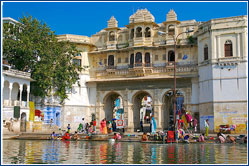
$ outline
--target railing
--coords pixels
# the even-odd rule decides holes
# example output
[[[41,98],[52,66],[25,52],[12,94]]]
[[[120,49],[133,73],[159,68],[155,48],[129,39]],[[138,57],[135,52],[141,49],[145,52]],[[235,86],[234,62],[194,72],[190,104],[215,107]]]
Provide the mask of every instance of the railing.
[[[107,66],[106,69],[116,69],[116,66]]]
[[[99,77],[104,77],[110,75],[121,76],[128,75],[132,76],[137,74],[135,73],[144,74],[150,74],[173,73],[174,71],[174,62],[169,62],[165,63],[161,63],[157,64],[147,63],[145,64],[139,63],[132,65],[119,66],[115,67],[113,66],[109,66],[109,69],[114,69],[110,71],[106,70],[97,70],[96,72],[96,76]],[[176,65],[176,72],[184,74],[182,73],[184,73],[188,74],[192,72],[197,72],[197,62],[177,62]]]
[[[8,106],[12,106],[10,107],[15,106],[28,107],[27,101],[21,101],[21,104],[19,100],[4,100],[3,102],[3,106],[7,107]]]

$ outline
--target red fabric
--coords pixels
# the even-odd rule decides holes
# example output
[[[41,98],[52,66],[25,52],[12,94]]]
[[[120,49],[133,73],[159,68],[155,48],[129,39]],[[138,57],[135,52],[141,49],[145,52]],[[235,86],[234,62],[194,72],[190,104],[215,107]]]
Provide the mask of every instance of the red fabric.
[[[70,139],[70,136],[67,132],[63,137],[63,138],[61,139],[66,140]]]
[[[41,115],[41,111],[39,110],[35,110],[35,116],[36,116],[40,117]]]
[[[93,121],[93,126],[96,126],[96,121]]]
[[[174,131],[168,131],[168,133],[167,138],[168,136],[167,141],[168,143],[171,142],[175,141],[174,140]]]

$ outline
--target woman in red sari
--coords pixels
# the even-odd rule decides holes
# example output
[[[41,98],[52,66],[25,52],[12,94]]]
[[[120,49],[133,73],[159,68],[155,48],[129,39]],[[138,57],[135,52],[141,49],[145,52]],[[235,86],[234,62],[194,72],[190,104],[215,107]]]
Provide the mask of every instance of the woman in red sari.
[[[100,125],[101,125],[100,131],[104,134],[107,134],[106,119],[106,118],[105,118],[101,121]]]

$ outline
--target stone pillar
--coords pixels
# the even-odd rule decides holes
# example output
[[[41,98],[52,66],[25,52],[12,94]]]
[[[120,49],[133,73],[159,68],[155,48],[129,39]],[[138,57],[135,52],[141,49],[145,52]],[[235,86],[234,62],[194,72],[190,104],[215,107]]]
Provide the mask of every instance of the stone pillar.
[[[134,132],[134,128],[133,115],[133,108],[132,110],[133,106],[134,105],[128,105],[127,110],[127,120],[128,122],[127,127],[127,131],[130,132]]]
[[[154,117],[156,122],[157,128],[156,130],[159,131],[157,130],[162,130],[162,124],[161,120],[162,114],[162,108],[161,110],[162,106],[161,104],[156,104],[158,105],[154,105]]]
[[[217,36],[217,59],[221,57],[221,53],[220,42],[220,36]]]
[[[23,85],[20,85],[20,90],[19,88],[20,92],[19,102],[20,104],[18,105],[22,106],[22,97]]]
[[[236,57],[240,57],[240,34],[239,32],[236,36],[236,38],[237,48],[236,46],[237,53]]]
[[[8,105],[11,106],[12,104],[11,95],[12,93],[13,83],[10,83],[9,86],[9,101]]]
[[[152,54],[152,50],[150,53],[150,64],[152,68],[153,61]]]
[[[30,92],[28,88],[27,89],[27,106],[29,109],[29,98]]]
[[[144,66],[145,62],[145,52],[143,50],[142,55],[142,63]]]

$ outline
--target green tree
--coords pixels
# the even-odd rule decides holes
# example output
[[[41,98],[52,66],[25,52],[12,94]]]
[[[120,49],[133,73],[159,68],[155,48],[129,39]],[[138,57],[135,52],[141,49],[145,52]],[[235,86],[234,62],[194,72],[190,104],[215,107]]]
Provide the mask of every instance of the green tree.
[[[56,95],[60,97],[62,103],[67,97],[66,90],[70,90],[75,82],[76,83],[79,78],[78,71],[80,72],[82,68],[73,63],[73,58],[79,53],[75,45],[66,41],[58,41],[54,32],[44,23],[32,18],[32,16],[25,16],[18,21],[21,23],[14,24],[4,24],[3,33],[3,57],[7,60],[9,64],[13,66],[17,69],[23,71],[27,71],[31,72],[31,76],[35,81],[31,83],[31,93],[36,96],[40,96],[43,97],[52,95]]]

